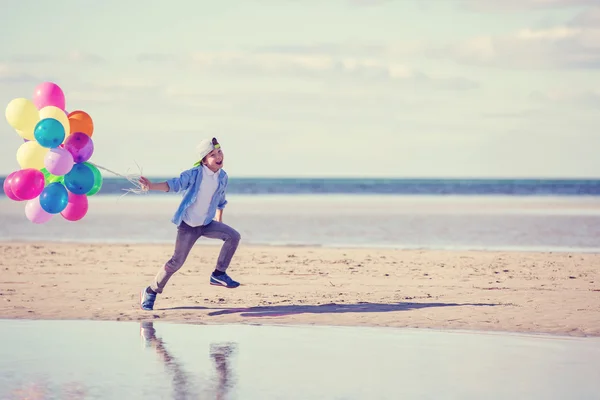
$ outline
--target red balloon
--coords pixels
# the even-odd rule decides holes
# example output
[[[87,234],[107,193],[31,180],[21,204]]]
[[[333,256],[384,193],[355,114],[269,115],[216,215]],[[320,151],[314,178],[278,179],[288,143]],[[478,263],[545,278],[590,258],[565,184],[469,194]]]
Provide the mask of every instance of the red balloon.
[[[30,200],[39,196],[43,190],[45,185],[45,178],[43,173],[39,170],[31,168],[16,171],[11,183],[11,188],[14,195],[23,200]]]
[[[22,199],[15,195],[12,189],[12,183],[14,179],[14,178],[18,171],[15,171],[8,175],[5,180],[3,184],[3,188],[5,193],[7,197],[14,201],[24,201],[24,199]]]
[[[71,221],[76,221],[80,220],[87,214],[88,208],[88,196],[85,194],[78,195],[68,191],[68,203],[65,209],[60,213],[66,220]]]

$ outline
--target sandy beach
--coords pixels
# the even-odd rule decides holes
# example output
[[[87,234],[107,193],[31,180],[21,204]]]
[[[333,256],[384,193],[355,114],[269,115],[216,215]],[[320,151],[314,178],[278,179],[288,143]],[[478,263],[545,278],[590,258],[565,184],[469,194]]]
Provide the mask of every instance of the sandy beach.
[[[556,253],[319,248],[315,247],[255,247],[241,245],[228,272],[243,284],[235,290],[209,286],[208,279],[219,250],[218,245],[196,245],[184,266],[173,278],[151,312],[139,309],[139,290],[150,282],[160,266],[171,257],[172,245],[37,243],[2,242],[0,246],[0,318],[39,319],[152,320],[205,324],[236,323],[314,324],[483,330],[557,334],[577,336],[600,336],[600,255],[588,253]]]

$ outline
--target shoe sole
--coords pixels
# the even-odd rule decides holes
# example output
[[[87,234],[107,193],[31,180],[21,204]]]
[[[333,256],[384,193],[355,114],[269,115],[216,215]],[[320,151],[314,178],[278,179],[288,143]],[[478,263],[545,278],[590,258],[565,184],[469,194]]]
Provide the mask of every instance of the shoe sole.
[[[233,289],[239,287],[239,285],[237,286],[228,286],[216,283],[210,282],[210,285],[214,286],[225,287],[223,288]]]

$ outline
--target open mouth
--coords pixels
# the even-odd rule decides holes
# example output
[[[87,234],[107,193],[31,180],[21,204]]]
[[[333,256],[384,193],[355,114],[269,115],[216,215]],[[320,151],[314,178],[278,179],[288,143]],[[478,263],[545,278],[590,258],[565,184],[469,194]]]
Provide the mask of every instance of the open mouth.
[[[215,163],[218,165],[222,165],[222,162],[224,161],[219,161]]]

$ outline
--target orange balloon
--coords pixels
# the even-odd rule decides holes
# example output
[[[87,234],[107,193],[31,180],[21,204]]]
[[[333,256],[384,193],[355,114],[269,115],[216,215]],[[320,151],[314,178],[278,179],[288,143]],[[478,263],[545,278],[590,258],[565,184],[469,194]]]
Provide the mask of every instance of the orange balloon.
[[[68,117],[70,124],[70,134],[77,132],[80,132],[92,137],[94,127],[93,122],[90,116],[86,112],[78,110],[73,112],[69,113]]]

